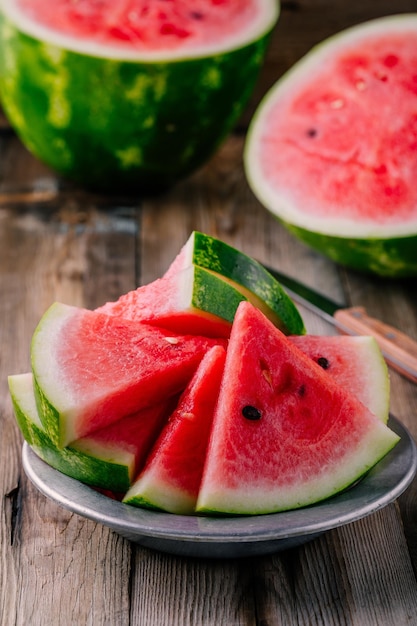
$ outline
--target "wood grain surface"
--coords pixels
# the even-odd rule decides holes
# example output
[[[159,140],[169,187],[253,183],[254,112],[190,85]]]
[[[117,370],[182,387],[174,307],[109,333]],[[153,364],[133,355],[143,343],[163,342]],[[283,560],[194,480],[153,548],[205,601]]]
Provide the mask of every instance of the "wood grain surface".
[[[7,388],[7,374],[26,372],[30,366],[29,349],[31,336],[43,312],[54,301],[93,308],[161,275],[194,228],[204,231],[301,280],[348,306],[364,306],[369,314],[393,325],[417,340],[417,280],[385,280],[344,270],[296,240],[253,198],[241,169],[245,127],[260,97],[274,80],[315,43],[346,26],[394,11],[392,1],[291,0],[282,3],[282,12],[262,75],[251,103],[236,130],[207,165],[162,196],[151,198],[112,198],[95,196],[57,181],[53,173],[28,154],[6,123],[0,125],[0,468],[1,517],[0,530],[0,626],[210,626],[328,626],[401,626],[417,624],[417,482],[413,483],[399,500],[369,517],[327,533],[305,545],[275,555],[237,560],[205,560],[169,556],[130,543],[106,528],[67,511],[40,495],[24,475],[21,462],[22,439],[14,418]],[[391,371],[391,410],[417,440],[417,386]],[[334,329],[311,313],[301,310],[310,333],[335,333]],[[417,10],[416,2],[396,0],[395,12]]]

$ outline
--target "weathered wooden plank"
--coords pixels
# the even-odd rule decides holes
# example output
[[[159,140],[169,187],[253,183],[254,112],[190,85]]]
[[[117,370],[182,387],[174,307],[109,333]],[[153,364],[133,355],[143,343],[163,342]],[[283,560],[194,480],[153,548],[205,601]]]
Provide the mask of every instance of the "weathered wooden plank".
[[[232,560],[212,560],[190,559],[160,554],[139,548],[136,550],[135,569],[132,579],[132,604],[131,623],[145,626],[164,625],[181,626],[221,624],[236,626],[256,626],[256,615],[254,591],[251,584],[252,573],[249,562]]]
[[[417,338],[417,283],[416,279],[400,280],[390,280],[361,275],[345,270],[344,275],[344,283],[349,303],[353,305],[363,305],[371,315],[377,315],[384,321],[395,326],[412,337]],[[417,442],[417,424],[415,418],[417,411],[417,401],[416,386],[395,372],[390,371],[391,391],[390,405],[392,413],[407,427]],[[417,478],[399,500],[405,532],[414,569],[417,573]]]
[[[416,5],[414,0],[398,0],[394,3],[390,0],[380,0],[376,2],[353,2],[349,0],[282,0],[280,17],[273,33],[263,68],[252,97],[240,122],[241,127],[246,127],[251,118],[256,107],[264,94],[282,75],[286,71],[315,45],[346,28],[368,20],[396,13],[416,12]]]
[[[7,390],[6,375],[29,370],[29,347],[31,335],[44,310],[56,299],[78,306],[95,306],[135,287],[135,272],[137,221],[136,210],[131,208],[102,211],[94,204],[61,201],[55,204],[31,207],[14,206],[0,209],[0,274],[2,297],[0,301],[0,338],[2,349],[0,364],[0,454],[2,470],[0,474],[1,503],[0,624],[36,625],[45,624],[126,624],[129,618],[129,596],[130,544],[106,529],[69,513],[43,497],[28,482],[22,472],[20,453],[22,440],[15,423]],[[21,171],[37,171],[31,159],[26,159],[28,167],[24,168],[25,157],[20,154]]]

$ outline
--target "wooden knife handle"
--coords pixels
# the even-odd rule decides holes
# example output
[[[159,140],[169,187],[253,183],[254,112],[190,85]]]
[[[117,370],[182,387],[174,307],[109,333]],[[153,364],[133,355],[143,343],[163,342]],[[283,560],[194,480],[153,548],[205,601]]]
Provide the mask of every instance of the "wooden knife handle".
[[[417,342],[410,337],[391,326],[369,316],[363,307],[352,307],[338,310],[334,315],[339,330],[347,334],[354,335],[371,335],[376,339],[387,362],[391,367],[412,381],[417,383]]]

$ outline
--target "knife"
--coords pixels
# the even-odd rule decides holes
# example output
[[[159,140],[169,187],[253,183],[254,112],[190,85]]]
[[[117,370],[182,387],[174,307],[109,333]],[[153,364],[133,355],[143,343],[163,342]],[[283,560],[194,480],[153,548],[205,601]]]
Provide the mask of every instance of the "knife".
[[[417,384],[417,341],[395,328],[379,320],[368,315],[364,307],[345,307],[335,302],[304,284],[272,268],[265,266],[267,270],[275,279],[279,281],[287,293],[293,300],[332,324],[341,333],[352,335],[372,335],[376,340],[387,362],[391,367],[410,380]]]

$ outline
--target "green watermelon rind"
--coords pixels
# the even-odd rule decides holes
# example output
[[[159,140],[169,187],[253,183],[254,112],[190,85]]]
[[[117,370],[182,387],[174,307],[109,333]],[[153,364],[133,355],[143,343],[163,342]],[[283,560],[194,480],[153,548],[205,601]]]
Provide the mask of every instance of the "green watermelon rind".
[[[371,238],[357,238],[333,236],[308,230],[281,220],[287,229],[307,245],[319,252],[324,253],[332,260],[342,265],[364,273],[377,275],[388,278],[411,278],[417,276],[417,234],[403,237]]]
[[[315,46],[279,79],[265,96],[255,112],[248,130],[244,151],[244,167],[247,180],[253,192],[266,209],[294,235],[311,248],[323,254],[341,265],[363,272],[389,278],[409,278],[417,275],[417,221],[406,228],[400,225],[383,228],[375,226],[364,227],[362,233],[359,226],[341,225],[339,233],[330,220],[314,220],[309,225],[309,216],[304,213],[294,215],[290,206],[281,198],[276,197],[273,189],[269,189],[258,170],[257,160],[258,134],[261,128],[262,118],[273,104],[276,92],[287,87],[302,82],[301,69],[308,76],[311,67],[315,68],[321,57],[326,55],[329,48],[337,51],[339,43],[367,32],[395,32],[414,24],[417,29],[417,14],[403,14],[382,17],[351,27],[333,35]]]
[[[59,407],[62,401],[64,405],[66,401],[59,397],[62,392],[56,389],[58,396],[50,400],[51,389],[48,395],[43,390],[44,385],[43,381],[48,379],[48,373],[55,368],[54,356],[45,352],[42,337],[48,331],[49,338],[58,337],[62,326],[66,321],[65,311],[60,310],[54,303],[42,317],[37,326],[33,334],[31,342],[31,367],[33,375],[33,389],[38,413],[43,427],[48,436],[57,447],[61,448],[61,435],[60,430],[61,414]],[[49,326],[48,322],[51,317],[57,322],[52,327],[51,331],[45,330],[45,326]],[[38,363],[45,372],[41,377],[38,371]]]
[[[64,448],[57,447],[45,431],[38,413],[32,385],[32,374],[28,374],[8,376],[9,388],[16,420],[24,439],[42,460],[59,471],[73,478],[91,486],[109,490],[118,493],[125,493],[132,481],[134,468],[134,455],[124,451],[117,451],[114,447],[105,451],[104,447],[92,454],[88,454],[77,448],[77,443]]]
[[[123,503],[133,506],[146,508],[152,510],[163,511],[173,513],[180,515],[192,515],[194,512],[195,502],[193,498],[187,497],[185,493],[179,489],[176,491],[170,483],[168,490],[166,483],[151,473],[144,478],[138,485],[134,484],[129,488],[123,499]]]
[[[181,278],[185,283],[191,285],[192,291],[190,299],[191,304],[195,309],[215,316],[232,324],[236,310],[240,302],[246,299],[237,289],[206,269],[195,265],[193,265],[181,272]]]
[[[153,61],[107,58],[80,53],[20,32],[19,27],[0,13],[0,35],[4,44],[0,50],[0,94],[5,112],[22,141],[34,155],[61,174],[89,187],[133,189],[163,189],[198,168],[212,155],[240,117],[254,88],[266,51],[272,29],[279,15],[271,2],[271,19],[257,39],[233,49],[206,57]]]
[[[195,230],[186,245],[186,253],[190,263],[218,274],[220,278],[230,280],[238,288],[244,287],[243,295],[266,314],[274,323],[278,327],[287,334],[301,335],[306,333],[304,323],[298,310],[278,281],[256,260],[218,239]]]

